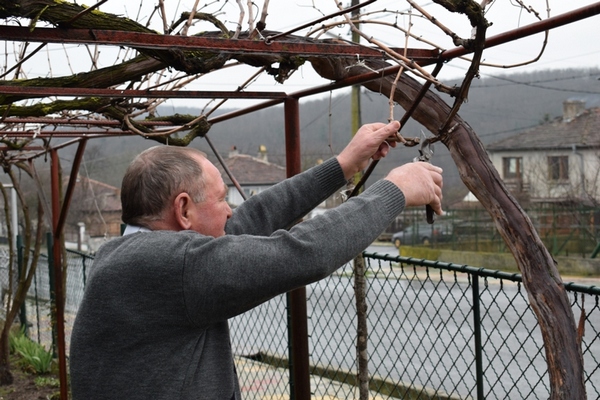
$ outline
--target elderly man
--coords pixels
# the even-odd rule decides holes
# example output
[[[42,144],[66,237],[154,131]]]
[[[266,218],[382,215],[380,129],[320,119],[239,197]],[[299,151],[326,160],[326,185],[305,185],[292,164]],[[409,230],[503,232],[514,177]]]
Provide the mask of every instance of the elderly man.
[[[228,320],[278,295],[324,278],[365,249],[406,206],[431,205],[436,213],[441,214],[442,169],[426,163],[411,163],[395,168],[383,179],[373,184],[362,194],[319,216],[295,225],[299,219],[341,187],[372,158],[383,158],[390,148],[386,141],[399,129],[397,121],[388,124],[376,123],[363,126],[339,155],[248,199],[233,212],[226,201],[227,189],[217,169],[201,152],[188,148],[161,146],[144,151],[129,166],[122,183],[123,220],[128,226],[124,236],[108,242],[98,251],[74,326],[70,352],[72,393],[75,400],[110,399],[241,399],[230,343]]]

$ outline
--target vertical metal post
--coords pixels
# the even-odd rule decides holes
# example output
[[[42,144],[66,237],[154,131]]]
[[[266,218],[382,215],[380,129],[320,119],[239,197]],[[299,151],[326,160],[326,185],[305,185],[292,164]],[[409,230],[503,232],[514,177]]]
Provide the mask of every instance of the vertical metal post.
[[[17,238],[19,230],[18,222],[17,199],[17,193],[16,188],[12,185],[4,184],[5,187],[10,187],[11,191],[11,226],[13,227],[12,232],[12,236],[11,241],[12,239],[14,248],[17,252]]]
[[[87,272],[86,261],[87,257],[82,255],[82,276],[83,288],[85,289],[86,284],[87,280]]]
[[[18,275],[19,282],[23,277],[23,273],[24,269],[23,262],[24,262],[22,236],[17,234],[16,239],[16,247]],[[29,337],[27,317],[26,310],[26,298],[21,306],[19,319],[20,319],[22,329],[25,335],[25,336]]]
[[[50,302],[52,313],[54,313],[56,309],[56,299],[55,282],[54,269],[53,248],[53,244],[52,233],[47,233],[46,237],[48,257],[47,263],[48,263],[49,284],[49,288]],[[53,316],[52,319],[51,325],[52,331],[52,348],[53,356],[56,357],[58,353],[57,348],[57,339],[56,324]]]
[[[480,308],[479,285],[479,276],[475,274],[472,274],[472,287],[473,309],[474,343],[476,371],[476,378],[477,400],[484,400],[483,374],[482,357],[482,340],[481,329]]]
[[[306,287],[302,287],[288,293],[288,308],[291,315],[289,328],[291,340],[291,352],[290,387],[291,399],[298,400],[310,400],[311,396],[309,369],[309,361],[306,292]],[[287,98],[284,103],[285,119],[286,165],[287,176],[290,177],[301,172],[300,145],[299,108],[299,102],[297,98]]]
[[[19,236],[18,215],[17,192],[13,184],[4,184],[3,182],[2,187],[10,189],[10,215],[11,237],[9,238],[12,249],[13,262],[16,262],[17,268],[17,275],[20,282],[22,277],[23,265],[22,244],[21,237]],[[21,307],[19,317],[25,334],[27,337],[26,305],[25,301]]]
[[[33,280],[35,296],[35,308],[37,335],[37,342],[41,344],[41,337],[40,320],[41,322],[39,304],[38,287],[37,280],[38,282],[37,274],[37,272]]]
[[[295,376],[294,361],[293,347],[294,336],[292,332],[292,315],[291,306],[292,300],[291,293],[287,291],[286,296],[286,321],[288,330],[287,334],[288,338],[288,364],[289,384],[290,400],[295,400],[295,392],[294,394],[295,386]]]
[[[478,241],[479,237],[479,228],[478,230],[479,222],[479,213],[477,208],[475,208],[475,221],[477,221],[475,224],[475,251],[479,251],[479,245]]]
[[[51,174],[52,196],[52,211],[53,235],[52,252],[55,292],[55,312],[56,336],[58,352],[60,391],[60,396],[61,400],[68,400],[68,387],[66,359],[65,337],[64,326],[64,298],[62,260],[61,235],[61,209],[59,187],[60,189],[59,174],[59,162],[57,150],[53,149],[51,152]]]

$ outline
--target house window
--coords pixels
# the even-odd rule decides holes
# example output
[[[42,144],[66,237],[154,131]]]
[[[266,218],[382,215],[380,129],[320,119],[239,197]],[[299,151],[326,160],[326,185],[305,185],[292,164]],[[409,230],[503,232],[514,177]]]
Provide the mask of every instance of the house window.
[[[548,159],[548,165],[549,179],[552,181],[564,181],[568,180],[569,176],[568,165],[568,156],[549,156]]]
[[[503,160],[503,173],[504,179],[522,179],[522,157],[504,157]]]

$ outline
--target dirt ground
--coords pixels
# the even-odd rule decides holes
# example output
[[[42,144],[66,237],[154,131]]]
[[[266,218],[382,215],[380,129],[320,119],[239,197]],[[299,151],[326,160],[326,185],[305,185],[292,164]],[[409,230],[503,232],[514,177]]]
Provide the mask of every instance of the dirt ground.
[[[0,400],[54,400],[60,398],[59,393],[60,389],[56,386],[40,386],[36,385],[35,380],[37,376],[24,373],[17,367],[13,366],[12,369],[14,380],[13,384],[5,386],[0,386]],[[52,375],[44,375],[41,380],[46,383],[53,382],[57,384],[58,378]]]

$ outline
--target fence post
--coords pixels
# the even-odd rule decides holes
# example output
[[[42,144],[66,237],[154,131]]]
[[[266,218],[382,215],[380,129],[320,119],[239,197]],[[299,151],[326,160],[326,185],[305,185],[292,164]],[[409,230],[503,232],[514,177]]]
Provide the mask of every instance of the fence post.
[[[82,260],[82,273],[83,287],[85,290],[86,281],[87,281],[86,262],[87,257],[83,255],[80,255],[80,256]]]
[[[52,340],[52,346],[53,356],[56,357],[58,353],[57,352],[57,343],[56,339],[57,335],[55,319],[56,313],[56,295],[55,290],[54,267],[54,258],[52,257],[53,251],[53,238],[52,233],[47,233],[46,236],[47,241],[48,257],[49,288],[51,311]]]
[[[286,292],[286,314],[287,320],[288,346],[288,360],[289,380],[290,396],[290,400],[295,400],[295,382],[294,378],[295,374],[294,372],[293,353],[293,346],[292,323],[292,313],[290,305],[291,303],[291,299],[290,292]]]
[[[476,373],[476,378],[477,400],[484,400],[483,376],[482,355],[482,340],[481,329],[480,308],[479,285],[479,275],[475,274],[471,274],[472,280],[473,313],[474,338]]]
[[[22,236],[17,234],[16,242],[17,260],[18,278],[20,282],[23,277],[23,261],[23,249]],[[29,337],[28,331],[28,327],[26,309],[26,300],[26,296],[20,308],[19,318],[21,322],[21,327],[26,337]]]

